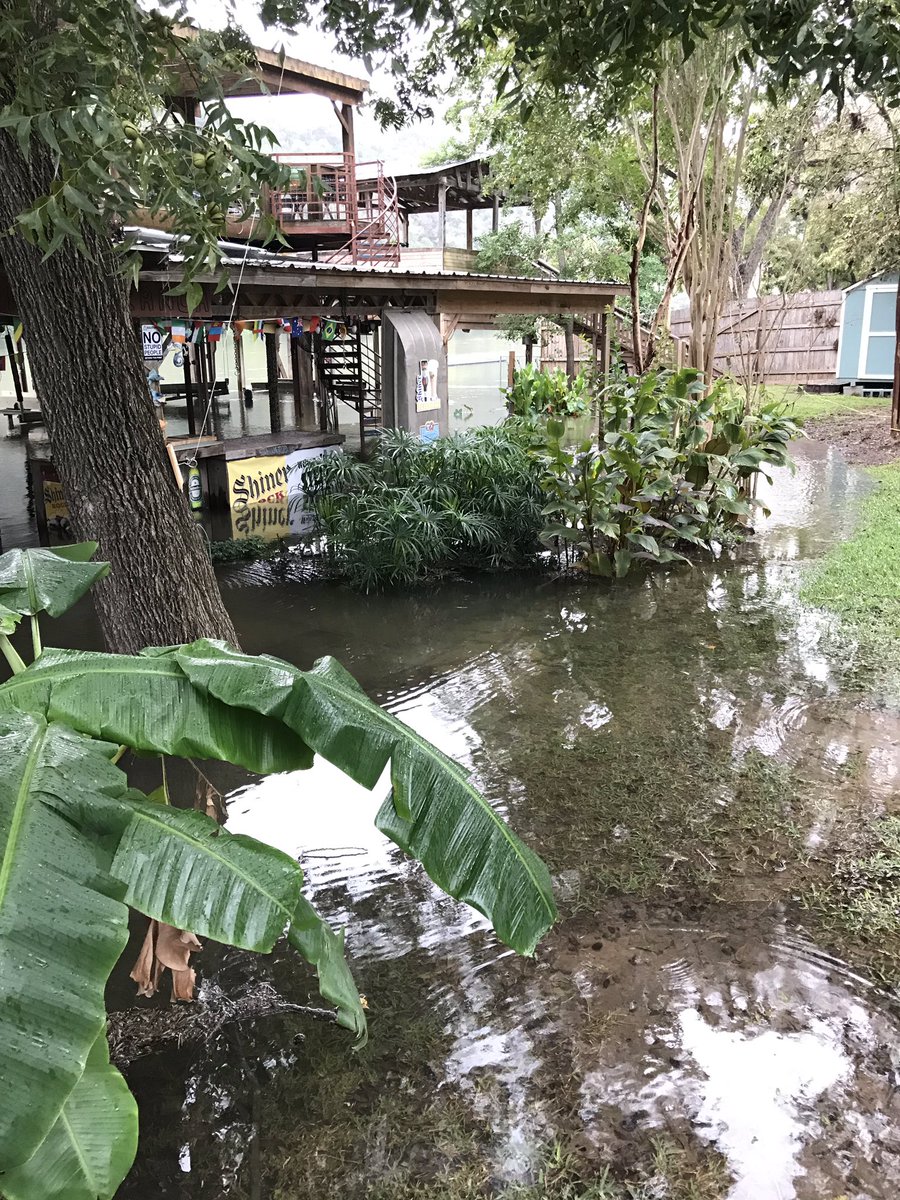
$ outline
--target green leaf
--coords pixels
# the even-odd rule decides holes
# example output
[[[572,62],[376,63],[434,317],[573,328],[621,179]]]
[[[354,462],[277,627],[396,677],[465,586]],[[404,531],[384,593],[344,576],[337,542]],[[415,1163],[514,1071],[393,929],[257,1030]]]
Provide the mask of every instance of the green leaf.
[[[8,636],[13,634],[18,624],[22,618],[22,614],[14,611],[8,608],[4,605],[0,603],[0,634]]]
[[[57,546],[53,548],[52,552],[59,557],[69,561],[85,563],[91,560],[98,549],[99,544],[93,540],[84,542]]]
[[[46,648],[39,659],[0,687],[0,711],[12,708],[41,714],[48,720],[60,720],[82,732],[142,751],[229,761],[260,774],[310,767],[313,754],[300,737],[278,721],[230,707],[196,690],[182,671],[172,651],[160,651],[136,657]]]
[[[90,1051],[85,1069],[63,1106],[56,1121],[39,1147],[25,1163],[2,1176],[3,1193],[7,1200],[111,1200],[132,1165],[137,1148],[138,1122],[137,1106],[122,1076],[110,1063],[105,1026]]]
[[[626,550],[620,549],[615,551],[614,558],[614,564],[615,574],[617,578],[622,578],[627,575],[630,569],[632,561],[632,555]]]
[[[296,861],[275,848],[243,835],[232,835],[203,813],[190,809],[175,809],[131,796],[126,800],[132,816],[121,838],[112,865],[111,874],[124,885],[126,903],[148,916],[221,942],[259,952],[269,952],[294,915],[303,874]]]
[[[109,571],[109,563],[92,563],[62,555],[48,549],[15,549],[0,556],[0,598],[6,607],[25,615],[35,615],[45,610],[51,617],[58,617],[79,600],[95,582],[104,577]]]
[[[344,932],[335,933],[321,918],[306,898],[301,895],[298,900],[293,919],[288,931],[288,941],[309,963],[316,967],[321,996],[336,1007],[338,1023],[356,1034],[358,1047],[364,1045],[367,1038],[367,1024],[357,988],[344,956]]]
[[[372,789],[390,761],[392,794],[375,819],[379,829],[422,863],[433,880],[449,894],[474,906],[489,918],[500,938],[521,953],[529,954],[557,916],[546,865],[518,838],[469,781],[465,771],[419,735],[371,701],[348,672],[334,658],[323,658],[307,673],[275,658],[245,656],[220,643],[201,640],[174,652],[180,666],[195,685],[225,702],[280,719],[310,746],[360,784]]]
[[[126,779],[109,760],[115,748],[80,736],[70,730],[23,713],[0,714],[0,1044],[0,1071],[5,1095],[0,1110],[0,1169],[8,1170],[25,1162],[43,1141],[82,1074],[90,1050],[105,1025],[104,989],[108,975],[127,942],[127,908],[110,891],[108,872],[111,856],[101,836],[85,836],[83,831],[98,792],[111,800],[125,793]]]

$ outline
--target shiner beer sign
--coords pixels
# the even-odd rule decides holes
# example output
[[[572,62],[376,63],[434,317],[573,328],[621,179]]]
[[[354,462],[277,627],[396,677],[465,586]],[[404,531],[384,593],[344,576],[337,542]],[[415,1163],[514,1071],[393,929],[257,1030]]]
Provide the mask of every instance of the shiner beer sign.
[[[246,459],[228,462],[229,500],[232,513],[233,537],[243,539],[254,537],[270,540],[286,537],[290,533],[288,499],[288,472],[285,456]]]

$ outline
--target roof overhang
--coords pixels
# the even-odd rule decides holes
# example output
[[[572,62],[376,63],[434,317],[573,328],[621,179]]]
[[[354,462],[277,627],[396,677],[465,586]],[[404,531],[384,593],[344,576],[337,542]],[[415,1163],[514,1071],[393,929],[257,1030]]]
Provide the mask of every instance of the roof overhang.
[[[369,81],[285,55],[283,59],[278,53],[255,46],[256,68],[249,67],[245,78],[237,73],[222,76],[219,81],[223,94],[228,98],[268,95],[302,94],[322,96],[335,102],[357,106],[363,102],[369,89]],[[179,94],[184,97],[197,98],[199,89],[188,70],[175,68],[175,72],[180,84]],[[187,38],[196,37],[198,31],[188,26],[178,27],[179,36]]]
[[[233,310],[237,318],[250,319],[296,314],[331,307],[347,312],[374,311],[385,307],[416,308],[435,313],[487,320],[499,314],[586,314],[603,312],[628,290],[623,283],[516,278],[497,276],[341,268],[294,262],[290,267],[275,269],[249,265],[231,267],[234,291],[213,295],[216,276],[197,277],[197,282],[206,285],[205,309],[196,315],[227,316]],[[181,282],[181,272],[176,263],[142,271],[136,315],[142,315],[140,302],[151,294],[161,298],[168,287]]]

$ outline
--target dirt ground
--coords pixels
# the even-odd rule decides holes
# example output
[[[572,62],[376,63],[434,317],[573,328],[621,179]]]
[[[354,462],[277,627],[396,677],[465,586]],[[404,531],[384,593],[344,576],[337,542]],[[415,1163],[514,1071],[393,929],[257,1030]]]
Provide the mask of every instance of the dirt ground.
[[[806,423],[805,430],[811,438],[832,444],[839,448],[849,463],[860,465],[875,466],[887,464],[900,458],[900,435],[892,434],[890,427],[890,409],[879,407],[815,419]]]

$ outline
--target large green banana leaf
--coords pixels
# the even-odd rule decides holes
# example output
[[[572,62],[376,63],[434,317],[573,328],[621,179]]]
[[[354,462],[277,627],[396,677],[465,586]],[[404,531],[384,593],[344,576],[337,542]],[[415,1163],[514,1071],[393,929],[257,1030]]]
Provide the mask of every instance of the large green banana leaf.
[[[57,617],[66,611],[109,571],[109,563],[92,563],[85,560],[96,550],[96,543],[84,543],[70,549],[73,553],[59,553],[50,549],[15,549],[0,556],[0,598],[6,607],[22,614],[35,615],[45,611],[52,617]]]
[[[294,916],[303,875],[297,862],[282,852],[250,837],[230,834],[206,814],[128,798],[131,817],[119,843],[112,865],[112,875],[125,885],[125,902],[148,916],[215,940],[259,952],[269,952]]]
[[[195,685],[226,704],[244,707],[284,722],[307,744],[363,786],[373,788],[390,761],[393,792],[376,819],[379,829],[422,862],[432,879],[451,895],[474,906],[490,919],[499,937],[522,954],[530,954],[557,916],[548,870],[542,860],[523,844],[470,782],[463,768],[369,699],[349,673],[334,658],[323,658],[307,673],[275,658],[243,656],[223,643],[201,640],[174,652],[179,665]]]
[[[166,807],[136,797],[132,791],[122,814],[128,819],[110,870],[124,884],[126,902],[148,916],[222,942],[260,952],[268,952],[287,927],[290,942],[317,970],[321,994],[338,1009],[338,1021],[364,1041],[366,1030],[365,1016],[355,984],[345,960],[343,935],[330,929],[300,894],[302,874],[298,863],[277,849],[243,835],[232,835],[203,813]]]
[[[278,721],[232,707],[197,691],[183,673],[173,652],[135,657],[47,648],[35,663],[0,686],[0,711],[13,708],[43,715],[47,720],[65,722],[76,730],[141,751],[228,761],[260,774],[310,767],[313,753],[297,734]]]
[[[365,1044],[367,1033],[366,1018],[355,982],[344,957],[344,934],[335,932],[321,918],[302,894],[298,900],[293,919],[288,931],[288,942],[309,962],[317,968],[320,995],[336,1007],[338,1023],[356,1034],[358,1048]]]
[[[137,1107],[122,1076],[110,1063],[104,1027],[91,1049],[84,1072],[69,1095],[50,1131],[35,1152],[25,1163],[0,1177],[0,1188],[7,1200],[111,1200],[132,1164],[136,1152],[138,1130]]]
[[[25,1163],[42,1142],[82,1074],[90,1050],[105,1024],[104,988],[111,969],[127,942],[127,909],[118,897],[110,894],[110,854],[101,840],[82,836],[78,819],[99,792],[112,800],[125,792],[126,779],[108,760],[114,749],[31,715],[9,712],[0,714],[0,1081],[0,1171]]]

